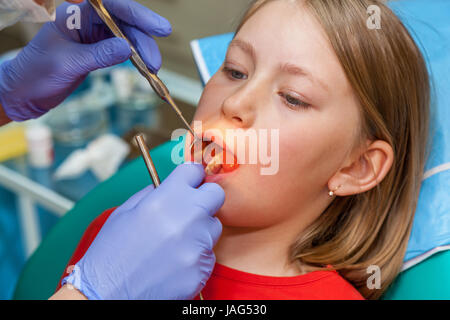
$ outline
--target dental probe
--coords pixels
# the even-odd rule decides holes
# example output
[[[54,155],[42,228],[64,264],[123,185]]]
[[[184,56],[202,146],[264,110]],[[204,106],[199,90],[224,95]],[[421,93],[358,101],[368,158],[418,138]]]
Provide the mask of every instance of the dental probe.
[[[160,180],[159,178],[155,167],[144,139],[144,136],[141,134],[135,135],[135,139],[143,157],[144,161],[146,165],[152,180],[155,187],[156,189],[160,184]]]
[[[194,139],[191,145],[191,149],[196,140],[201,140],[196,134],[182,114],[180,110],[176,105],[167,88],[160,78],[149,70],[139,54],[132,44],[114,21],[109,13],[104,6],[102,0],[89,0],[90,5],[93,7],[99,16],[109,28],[115,36],[126,40],[130,46],[132,54],[130,60],[140,73],[146,78],[153,89],[161,99],[165,101],[170,105],[177,115],[182,121],[186,127],[191,133],[193,135]]]

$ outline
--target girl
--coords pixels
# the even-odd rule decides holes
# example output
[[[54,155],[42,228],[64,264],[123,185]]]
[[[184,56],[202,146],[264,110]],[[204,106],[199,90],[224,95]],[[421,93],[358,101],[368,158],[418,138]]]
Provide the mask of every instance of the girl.
[[[201,121],[205,132],[212,129],[223,133],[231,128],[244,131],[278,129],[279,141],[277,148],[279,163],[276,174],[261,176],[261,165],[243,163],[228,170],[223,167],[212,171],[206,179],[220,184],[225,191],[226,201],[216,215],[223,224],[223,233],[215,247],[216,267],[198,299],[377,299],[385,292],[400,270],[407,244],[418,197],[427,150],[430,89],[427,69],[420,51],[398,18],[380,1],[358,0],[259,0],[253,3],[244,17],[228,50],[223,66],[206,85],[194,119]],[[79,260],[112,210],[105,213],[91,224],[69,265]],[[367,8],[375,4],[380,10],[381,28],[368,28]],[[379,270],[379,283],[368,283],[372,270]]]

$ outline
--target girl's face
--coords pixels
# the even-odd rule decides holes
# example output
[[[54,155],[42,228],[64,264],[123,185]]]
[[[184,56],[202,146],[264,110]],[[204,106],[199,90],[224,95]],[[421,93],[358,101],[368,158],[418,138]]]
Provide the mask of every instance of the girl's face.
[[[359,128],[358,104],[342,68],[321,26],[300,2],[276,1],[266,5],[255,13],[242,27],[230,45],[222,68],[210,79],[203,92],[193,121],[202,121],[202,129],[219,129],[227,141],[226,129],[241,129],[245,132],[266,130],[269,154],[277,151],[278,156],[271,154],[272,162],[278,161],[276,174],[262,176],[261,171],[268,164],[242,164],[231,173],[207,179],[218,183],[224,188],[226,196],[225,203],[217,214],[224,226],[263,227],[290,221],[312,221],[329,205],[328,182],[338,170],[344,166],[348,160]],[[273,129],[279,129],[278,149],[271,141]]]

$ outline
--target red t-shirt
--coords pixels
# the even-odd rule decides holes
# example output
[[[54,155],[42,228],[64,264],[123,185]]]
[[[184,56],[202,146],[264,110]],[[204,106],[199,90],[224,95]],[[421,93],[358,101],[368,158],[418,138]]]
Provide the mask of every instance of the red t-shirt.
[[[216,262],[212,275],[203,289],[202,294],[205,300],[256,300],[260,299],[273,300],[308,300],[323,299],[356,300],[364,299],[360,293],[336,271],[316,271],[297,276],[283,277],[278,277],[258,275],[245,272],[230,268]],[[69,266],[74,265],[81,259],[110,215],[116,208],[112,208],[107,210],[95,219],[87,228],[74,253],[67,266],[66,270],[62,276],[61,280],[70,273]],[[57,288],[60,289],[60,281]],[[198,300],[199,296],[194,299]]]

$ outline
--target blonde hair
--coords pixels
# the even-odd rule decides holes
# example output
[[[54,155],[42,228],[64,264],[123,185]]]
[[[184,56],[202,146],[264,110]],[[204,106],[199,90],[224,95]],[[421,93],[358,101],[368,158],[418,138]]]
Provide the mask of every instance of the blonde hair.
[[[383,140],[390,144],[394,153],[394,160],[391,168],[383,180],[374,188],[366,192],[349,196],[336,197],[318,219],[303,231],[291,247],[290,256],[291,262],[314,269],[323,269],[330,264],[366,298],[375,299],[380,297],[400,272],[408,242],[421,184],[425,162],[429,152],[428,143],[430,96],[430,87],[427,69],[422,55],[409,33],[395,14],[381,1],[357,0],[303,0],[304,5],[316,18],[324,29],[354,91],[359,100],[361,119],[360,143],[368,139]],[[367,9],[371,4],[380,7],[381,29],[371,29],[367,27]],[[367,285],[369,265],[377,265],[381,271],[381,289],[369,289]],[[236,34],[249,18],[268,2],[287,0],[257,0],[249,7],[238,28]]]

